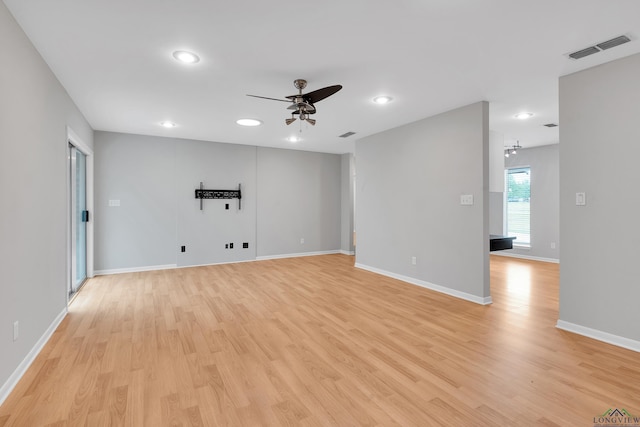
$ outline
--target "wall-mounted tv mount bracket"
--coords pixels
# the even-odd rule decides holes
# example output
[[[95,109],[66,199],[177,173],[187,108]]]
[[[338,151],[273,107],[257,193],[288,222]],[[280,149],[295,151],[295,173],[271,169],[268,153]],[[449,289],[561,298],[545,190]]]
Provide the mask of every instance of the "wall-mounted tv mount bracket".
[[[203,199],[231,199],[238,198],[238,209],[241,210],[241,184],[238,184],[238,190],[222,190],[204,189],[204,185],[203,182],[200,182],[200,188],[195,190],[195,198],[200,200],[200,210],[203,210]]]

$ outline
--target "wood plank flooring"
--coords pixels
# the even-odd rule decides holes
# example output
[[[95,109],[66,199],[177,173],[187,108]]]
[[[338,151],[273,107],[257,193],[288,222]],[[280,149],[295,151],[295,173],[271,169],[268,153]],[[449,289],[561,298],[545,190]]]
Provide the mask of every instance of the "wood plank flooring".
[[[320,256],[105,276],[91,279],[78,294],[63,322],[0,410],[0,426],[389,426],[499,426],[520,425],[593,426],[593,418],[612,408],[621,408],[640,416],[640,354],[556,329],[558,308],[558,265],[491,256],[492,306],[481,306],[354,268],[353,257],[341,255]]]

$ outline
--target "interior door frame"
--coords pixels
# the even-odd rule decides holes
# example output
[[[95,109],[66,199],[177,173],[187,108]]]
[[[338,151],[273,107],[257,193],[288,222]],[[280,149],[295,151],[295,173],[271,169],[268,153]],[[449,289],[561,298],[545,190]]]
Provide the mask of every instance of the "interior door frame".
[[[67,139],[65,145],[67,151],[66,162],[67,177],[66,181],[67,205],[67,222],[66,226],[67,232],[67,268],[65,292],[68,304],[70,300],[69,292],[68,292],[72,277],[71,266],[72,262],[71,257],[72,244],[71,239],[71,217],[74,213],[71,203],[72,198],[70,182],[71,178],[71,174],[69,166],[70,161],[68,144],[72,145],[86,156],[86,208],[90,213],[89,221],[87,222],[86,247],[86,264],[87,279],[94,277],[94,171],[94,158],[92,148],[88,145],[67,125]]]

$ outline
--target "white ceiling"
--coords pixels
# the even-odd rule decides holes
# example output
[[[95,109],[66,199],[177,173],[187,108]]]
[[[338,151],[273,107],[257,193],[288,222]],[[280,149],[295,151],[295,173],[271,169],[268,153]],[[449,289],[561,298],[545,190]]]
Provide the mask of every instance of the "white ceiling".
[[[3,0],[94,129],[100,130],[337,153],[352,152],[356,139],[478,101],[490,101],[490,128],[504,134],[507,145],[519,140],[523,147],[558,143],[558,129],[541,126],[546,123],[558,123],[558,77],[640,51],[640,0],[394,0],[326,0],[322,1],[242,0]],[[308,80],[307,92],[334,84],[343,84],[343,90],[317,104],[317,126],[302,125],[302,141],[292,145],[284,139],[300,132],[299,121],[286,127],[287,104],[244,96],[250,94],[279,98],[296,93],[292,80],[300,77]],[[567,59],[566,54],[623,34],[633,38],[630,43],[578,60]],[[202,58],[196,65],[179,64],[171,57],[174,50],[191,50]],[[243,128],[234,122],[241,117],[258,118],[265,123],[258,128]],[[393,96],[394,102],[383,106],[372,104],[372,97],[382,94]],[[526,122],[512,117],[521,110],[536,114]],[[172,120],[179,126],[170,130],[158,126],[160,121]],[[337,136],[349,131],[357,133],[346,140]]]

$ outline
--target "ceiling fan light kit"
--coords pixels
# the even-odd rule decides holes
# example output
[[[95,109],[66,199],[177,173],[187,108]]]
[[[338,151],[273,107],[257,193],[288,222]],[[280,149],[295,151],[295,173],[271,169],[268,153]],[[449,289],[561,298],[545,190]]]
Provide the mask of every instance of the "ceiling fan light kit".
[[[246,95],[253,97],[291,103],[287,110],[293,110],[290,118],[285,119],[285,124],[289,125],[298,119],[294,116],[297,114],[301,121],[305,121],[314,126],[317,121],[309,117],[317,111],[314,104],[334,94],[343,88],[340,84],[323,88],[304,94],[301,92],[307,87],[307,81],[303,79],[296,79],[293,86],[298,90],[298,94],[287,96],[283,99],[273,98],[254,95]]]

